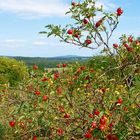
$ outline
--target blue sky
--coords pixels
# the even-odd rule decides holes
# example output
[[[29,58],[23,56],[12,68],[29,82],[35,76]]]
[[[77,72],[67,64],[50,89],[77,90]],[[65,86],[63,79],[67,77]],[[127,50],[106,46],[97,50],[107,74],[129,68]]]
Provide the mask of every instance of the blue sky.
[[[71,0],[0,0],[0,55],[13,56],[32,56],[49,57],[65,55],[72,55],[91,56],[96,54],[99,52],[96,50],[92,51],[88,49],[79,49],[79,47],[70,45],[70,44],[61,43],[58,38],[47,38],[44,36],[38,34],[38,32],[43,30],[45,25],[50,24],[65,25],[71,22],[70,18],[67,16],[65,16],[65,12],[68,10]],[[118,42],[118,38],[125,33],[128,35],[133,34],[136,36],[140,36],[140,0],[98,0],[98,4],[104,5],[105,9],[108,10],[115,11],[118,7],[122,7],[124,9],[124,13],[120,20],[119,26],[112,36],[111,42]]]

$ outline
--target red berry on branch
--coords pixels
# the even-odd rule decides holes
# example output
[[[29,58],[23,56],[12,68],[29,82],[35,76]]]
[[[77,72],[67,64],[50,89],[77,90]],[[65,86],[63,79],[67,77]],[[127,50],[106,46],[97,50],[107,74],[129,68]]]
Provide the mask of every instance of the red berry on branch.
[[[101,131],[105,131],[106,127],[105,125],[100,125],[99,128]]]
[[[103,21],[101,20],[99,20],[95,25],[96,29],[97,28],[101,25]]]
[[[85,43],[88,45],[92,43],[93,42],[89,39],[88,39],[84,41],[86,42]]]
[[[95,115],[99,116],[100,112],[97,110],[95,110],[94,113]]]
[[[133,52],[135,50],[133,48],[129,47],[127,47],[127,49],[129,52]]]
[[[70,118],[70,114],[66,113],[64,116],[64,118]]]
[[[56,90],[57,94],[61,95],[60,94],[62,93],[62,88],[60,87],[59,86]]]
[[[36,66],[35,64],[33,67],[34,70],[37,70],[38,68],[37,64]]]
[[[9,124],[11,127],[14,127],[16,123],[14,119],[13,121],[10,121]]]
[[[100,118],[103,119],[106,121],[107,121],[107,117],[104,115]]]
[[[121,105],[123,102],[122,98],[119,98],[117,102],[117,104]]]
[[[102,125],[105,125],[106,124],[106,120],[101,118],[100,121],[101,126]]]
[[[85,138],[89,139],[92,138],[92,134],[88,132],[85,134]]]
[[[42,93],[39,91],[35,91],[36,96],[37,95],[40,95]]]
[[[115,136],[111,134],[108,134],[106,138],[109,140],[117,140],[119,139]]]
[[[118,8],[117,11],[117,16],[121,16],[123,14],[123,10],[120,8]]]
[[[44,82],[48,80],[45,76],[42,80],[42,82]]]
[[[100,124],[103,125],[105,125],[107,121],[107,117],[106,116],[102,116],[100,120]]]
[[[96,128],[97,127],[97,123],[96,122],[92,122],[91,126],[93,127],[91,128]]]
[[[64,63],[63,62],[62,67],[66,67],[67,65],[68,64]]]
[[[105,137],[109,140],[112,140],[112,134],[109,134]]]
[[[114,49],[115,48],[118,48],[120,46],[117,44],[113,44]]]
[[[81,66],[80,68],[81,70],[85,70],[87,68],[85,66]]]
[[[43,101],[47,101],[48,100],[48,96],[46,95],[45,94],[42,98]]]
[[[93,114],[89,114],[89,116],[88,114],[89,118],[93,118]]]
[[[71,29],[70,28],[67,32],[67,34],[71,35],[72,33],[73,35],[73,30]]]
[[[60,128],[58,128],[57,131],[58,135],[63,135],[63,130]]]
[[[127,47],[126,48],[130,46],[126,43],[122,44],[125,46],[123,47]]]
[[[84,24],[86,24],[90,22],[86,19],[83,20]]]
[[[79,34],[74,34],[73,36],[77,38],[79,38]]]
[[[131,43],[133,42],[133,37],[131,36],[128,37],[128,42],[132,42]]]
[[[72,2],[71,4],[72,6],[76,6],[76,2]]]
[[[66,112],[65,111],[63,106],[59,106],[59,111],[62,113]]]
[[[58,77],[59,79],[59,73],[57,72],[55,73],[54,74],[54,79],[55,81]]]
[[[37,140],[37,137],[35,136],[33,136],[33,140]]]

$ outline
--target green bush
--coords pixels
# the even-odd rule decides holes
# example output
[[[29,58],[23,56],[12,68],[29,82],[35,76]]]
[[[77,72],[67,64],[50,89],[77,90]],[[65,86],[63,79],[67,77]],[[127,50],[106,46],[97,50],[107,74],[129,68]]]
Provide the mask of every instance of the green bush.
[[[15,59],[4,57],[0,57],[0,84],[8,84],[9,82],[10,86],[15,86],[19,81],[23,80],[28,77],[28,71],[26,66],[23,62],[15,60]]]

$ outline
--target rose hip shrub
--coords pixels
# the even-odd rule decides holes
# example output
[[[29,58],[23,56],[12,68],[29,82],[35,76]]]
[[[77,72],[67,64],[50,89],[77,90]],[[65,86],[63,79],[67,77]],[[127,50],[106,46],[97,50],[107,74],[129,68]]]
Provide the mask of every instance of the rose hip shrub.
[[[120,44],[115,43],[109,46],[109,40],[118,23],[119,16],[123,14],[122,8],[118,8],[114,13],[109,13],[103,12],[103,8],[94,6],[96,3],[92,0],[86,0],[81,3],[72,2],[70,10],[71,16],[76,22],[76,24],[68,26],[63,29],[59,26],[49,25],[46,27],[50,30],[46,32],[40,32],[49,35],[55,35],[65,42],[86,48],[93,49],[101,47],[103,50],[104,56],[111,61],[113,65],[106,65],[101,68],[97,67],[96,60],[92,67],[81,65],[77,63],[73,64],[62,64],[58,66],[63,68],[62,72],[40,71],[38,66],[34,64],[29,80],[24,83],[21,83],[19,87],[12,89],[8,89],[1,91],[0,97],[1,101],[1,108],[0,117],[1,123],[5,129],[4,138],[7,139],[34,139],[32,140],[40,139],[46,140],[50,139],[57,140],[79,140],[92,139],[99,140],[103,139],[112,140],[123,140],[128,139],[136,140],[140,139],[140,101],[139,103],[140,95],[140,42],[132,36],[128,36],[124,35],[121,37]],[[100,15],[100,20],[96,17]]]

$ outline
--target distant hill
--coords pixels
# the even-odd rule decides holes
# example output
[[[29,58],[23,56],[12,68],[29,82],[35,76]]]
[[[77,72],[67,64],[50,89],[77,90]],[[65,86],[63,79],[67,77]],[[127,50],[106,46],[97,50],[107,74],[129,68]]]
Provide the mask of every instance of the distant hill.
[[[44,67],[48,68],[52,68],[56,67],[57,64],[62,63],[73,63],[77,61],[80,63],[84,63],[90,59],[92,57],[87,57],[72,55],[68,55],[64,56],[50,57],[25,57],[17,56],[13,57],[9,56],[7,57],[15,58],[17,60],[25,62],[29,67],[34,65],[35,64],[39,66],[40,68],[44,68]]]
[[[87,59],[92,58],[88,56],[84,56],[70,55],[65,55],[67,56],[62,56],[48,57],[29,57],[15,56],[11,58],[20,59],[34,59],[34,60],[39,59],[43,59],[56,60],[54,59],[59,60],[73,60],[78,59],[76,60],[83,59]],[[10,55],[10,57],[11,57],[11,56]]]

